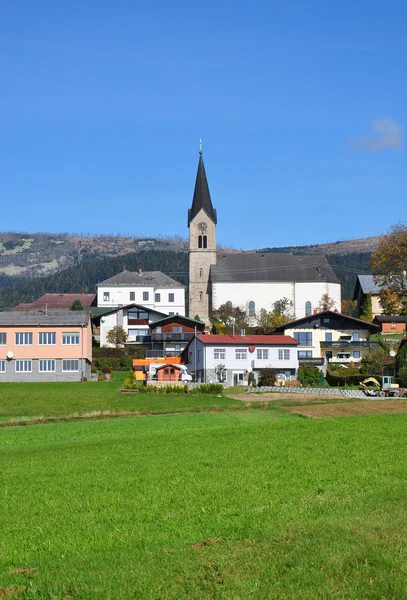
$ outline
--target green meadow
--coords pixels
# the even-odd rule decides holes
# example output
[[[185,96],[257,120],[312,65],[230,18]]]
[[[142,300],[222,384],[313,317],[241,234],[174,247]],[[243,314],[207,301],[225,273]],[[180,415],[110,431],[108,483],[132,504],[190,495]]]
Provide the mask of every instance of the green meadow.
[[[94,384],[1,384],[0,393],[2,419],[109,409],[133,410],[135,403],[159,414],[0,428],[0,598],[35,599],[182,599],[207,598],[312,599],[319,598],[366,599],[402,599],[407,597],[407,414],[312,420],[290,415],[282,409],[247,408],[226,397],[119,395],[120,381]]]

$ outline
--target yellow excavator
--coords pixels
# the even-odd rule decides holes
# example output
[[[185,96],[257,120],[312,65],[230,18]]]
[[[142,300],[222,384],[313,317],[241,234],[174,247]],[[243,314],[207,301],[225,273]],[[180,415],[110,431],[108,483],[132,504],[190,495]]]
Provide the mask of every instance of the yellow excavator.
[[[406,397],[407,392],[407,388],[400,388],[398,384],[393,382],[393,377],[389,376],[383,376],[382,381],[382,385],[373,377],[366,378],[364,381],[360,382],[360,385],[367,396],[384,397]]]

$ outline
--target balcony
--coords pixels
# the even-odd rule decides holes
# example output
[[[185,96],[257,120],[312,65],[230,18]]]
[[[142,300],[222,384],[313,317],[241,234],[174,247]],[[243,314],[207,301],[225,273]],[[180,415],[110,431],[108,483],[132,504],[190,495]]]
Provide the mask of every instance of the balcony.
[[[380,345],[378,342],[364,341],[333,341],[329,342],[325,341],[321,341],[320,344],[321,349],[341,349],[345,350],[360,349],[366,349],[371,350],[380,347]]]
[[[127,343],[150,343],[151,341],[151,337],[149,334],[148,336],[144,335],[131,336],[129,335],[127,339]]]
[[[173,332],[167,333],[152,333],[152,342],[172,342],[189,341],[193,339],[195,333],[189,332],[181,332],[177,333]]]
[[[298,359],[299,363],[300,366],[307,365],[319,366],[323,366],[325,362],[325,358],[323,357],[312,357],[310,358],[300,358]]]

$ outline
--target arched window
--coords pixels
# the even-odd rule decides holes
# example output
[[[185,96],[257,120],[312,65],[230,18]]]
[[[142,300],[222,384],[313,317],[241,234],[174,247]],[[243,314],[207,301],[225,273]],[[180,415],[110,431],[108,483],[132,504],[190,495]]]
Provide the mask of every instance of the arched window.
[[[203,275],[203,269],[201,268],[199,268],[199,277],[202,277]]]
[[[232,308],[232,303],[231,301],[227,301],[226,304],[227,307]]]
[[[250,301],[248,307],[249,311],[249,316],[254,316],[255,314],[255,303],[254,301]]]
[[[207,237],[205,234],[203,237],[203,248],[207,248]]]
[[[310,316],[312,313],[312,306],[310,301],[307,301],[305,304],[305,316]]]
[[[202,235],[199,235],[198,238],[198,248],[202,248],[203,247],[202,244]]]
[[[274,303],[274,309],[277,314],[281,314],[281,301],[279,300],[275,302]]]
[[[199,292],[199,301],[202,302],[203,298],[203,293],[201,292]]]

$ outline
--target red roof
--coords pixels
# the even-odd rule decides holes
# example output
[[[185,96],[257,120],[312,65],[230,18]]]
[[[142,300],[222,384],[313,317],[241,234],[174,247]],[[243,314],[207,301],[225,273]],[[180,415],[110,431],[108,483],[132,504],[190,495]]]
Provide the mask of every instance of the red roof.
[[[225,344],[234,345],[238,344],[249,345],[297,345],[298,343],[295,339],[290,336],[284,335],[249,335],[243,336],[203,334],[198,334],[197,337],[203,344]]]
[[[83,307],[89,307],[95,299],[95,294],[58,294],[48,293],[45,294],[30,305],[30,310],[43,309],[54,310],[69,309],[75,300],[80,300]]]
[[[20,303],[11,310],[14,311],[26,311],[30,309],[31,305],[30,303]]]

